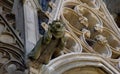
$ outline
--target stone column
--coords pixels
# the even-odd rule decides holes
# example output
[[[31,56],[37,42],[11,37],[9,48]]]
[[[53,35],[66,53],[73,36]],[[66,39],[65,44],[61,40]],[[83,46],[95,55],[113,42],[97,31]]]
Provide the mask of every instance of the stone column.
[[[37,9],[35,4],[33,0],[26,0],[24,3],[24,13],[25,27],[25,43],[26,47],[25,45],[26,50],[26,54],[28,54],[34,47],[38,39],[38,22]]]

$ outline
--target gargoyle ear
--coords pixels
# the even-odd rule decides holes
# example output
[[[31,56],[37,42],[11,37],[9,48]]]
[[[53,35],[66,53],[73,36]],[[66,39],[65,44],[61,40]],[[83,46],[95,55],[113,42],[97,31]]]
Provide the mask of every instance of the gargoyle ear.
[[[49,26],[52,27],[53,23],[54,25],[56,21],[54,19],[50,24],[49,22]]]
[[[61,20],[58,21],[62,23],[60,24],[63,24],[65,27],[65,23]]]

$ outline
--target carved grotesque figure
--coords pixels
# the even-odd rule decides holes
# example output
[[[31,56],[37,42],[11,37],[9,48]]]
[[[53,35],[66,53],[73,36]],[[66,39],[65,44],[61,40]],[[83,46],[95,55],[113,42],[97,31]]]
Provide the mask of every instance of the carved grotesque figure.
[[[79,18],[80,23],[85,26],[88,27],[89,25],[88,19],[82,15],[80,16],[83,18]]]
[[[49,26],[48,30],[43,37],[39,39],[39,40],[34,48],[28,56],[31,61],[33,62],[34,61],[36,63],[43,64],[47,64],[51,58],[54,53],[58,53],[56,54],[58,55],[60,51],[64,48],[65,42],[64,36],[65,32],[65,29],[63,23],[62,23],[59,21],[53,21],[51,25],[50,23]]]
[[[100,33],[104,32],[103,31],[103,26],[99,24],[96,24],[94,27],[94,29]]]
[[[106,37],[105,37],[101,35],[97,35],[95,38],[98,42],[102,44],[106,44],[107,42],[107,41]]]

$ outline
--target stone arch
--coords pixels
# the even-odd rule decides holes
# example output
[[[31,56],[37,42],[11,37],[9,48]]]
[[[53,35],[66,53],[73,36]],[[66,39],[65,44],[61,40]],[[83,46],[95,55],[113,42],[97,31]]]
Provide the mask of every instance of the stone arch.
[[[82,70],[77,72],[79,73],[79,72],[83,74],[83,73],[86,74],[86,72],[84,71],[90,71],[87,69],[90,69],[94,71],[90,73],[95,73],[95,74],[100,72],[100,74],[119,74],[119,71],[118,70],[114,68],[114,66],[109,63],[111,62],[109,62],[101,56],[96,54],[84,53],[83,54],[77,53],[68,53],[70,54],[63,55],[57,58],[50,61],[50,63],[42,68],[42,73],[40,74],[72,74],[68,72],[70,71],[73,72],[77,70],[75,69],[79,69],[78,68]],[[95,69],[96,67],[96,70],[91,69],[93,68]],[[99,71],[99,72],[96,71],[100,70]],[[86,67],[86,70],[85,69]]]

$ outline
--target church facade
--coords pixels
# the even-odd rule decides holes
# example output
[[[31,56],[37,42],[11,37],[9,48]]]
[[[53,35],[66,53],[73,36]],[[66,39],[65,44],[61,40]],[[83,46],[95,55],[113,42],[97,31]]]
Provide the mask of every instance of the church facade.
[[[115,19],[116,15],[111,15],[106,6],[106,5],[103,0],[0,0],[0,74],[120,74],[120,57],[119,59],[120,53],[120,30],[116,23],[114,19]]]

